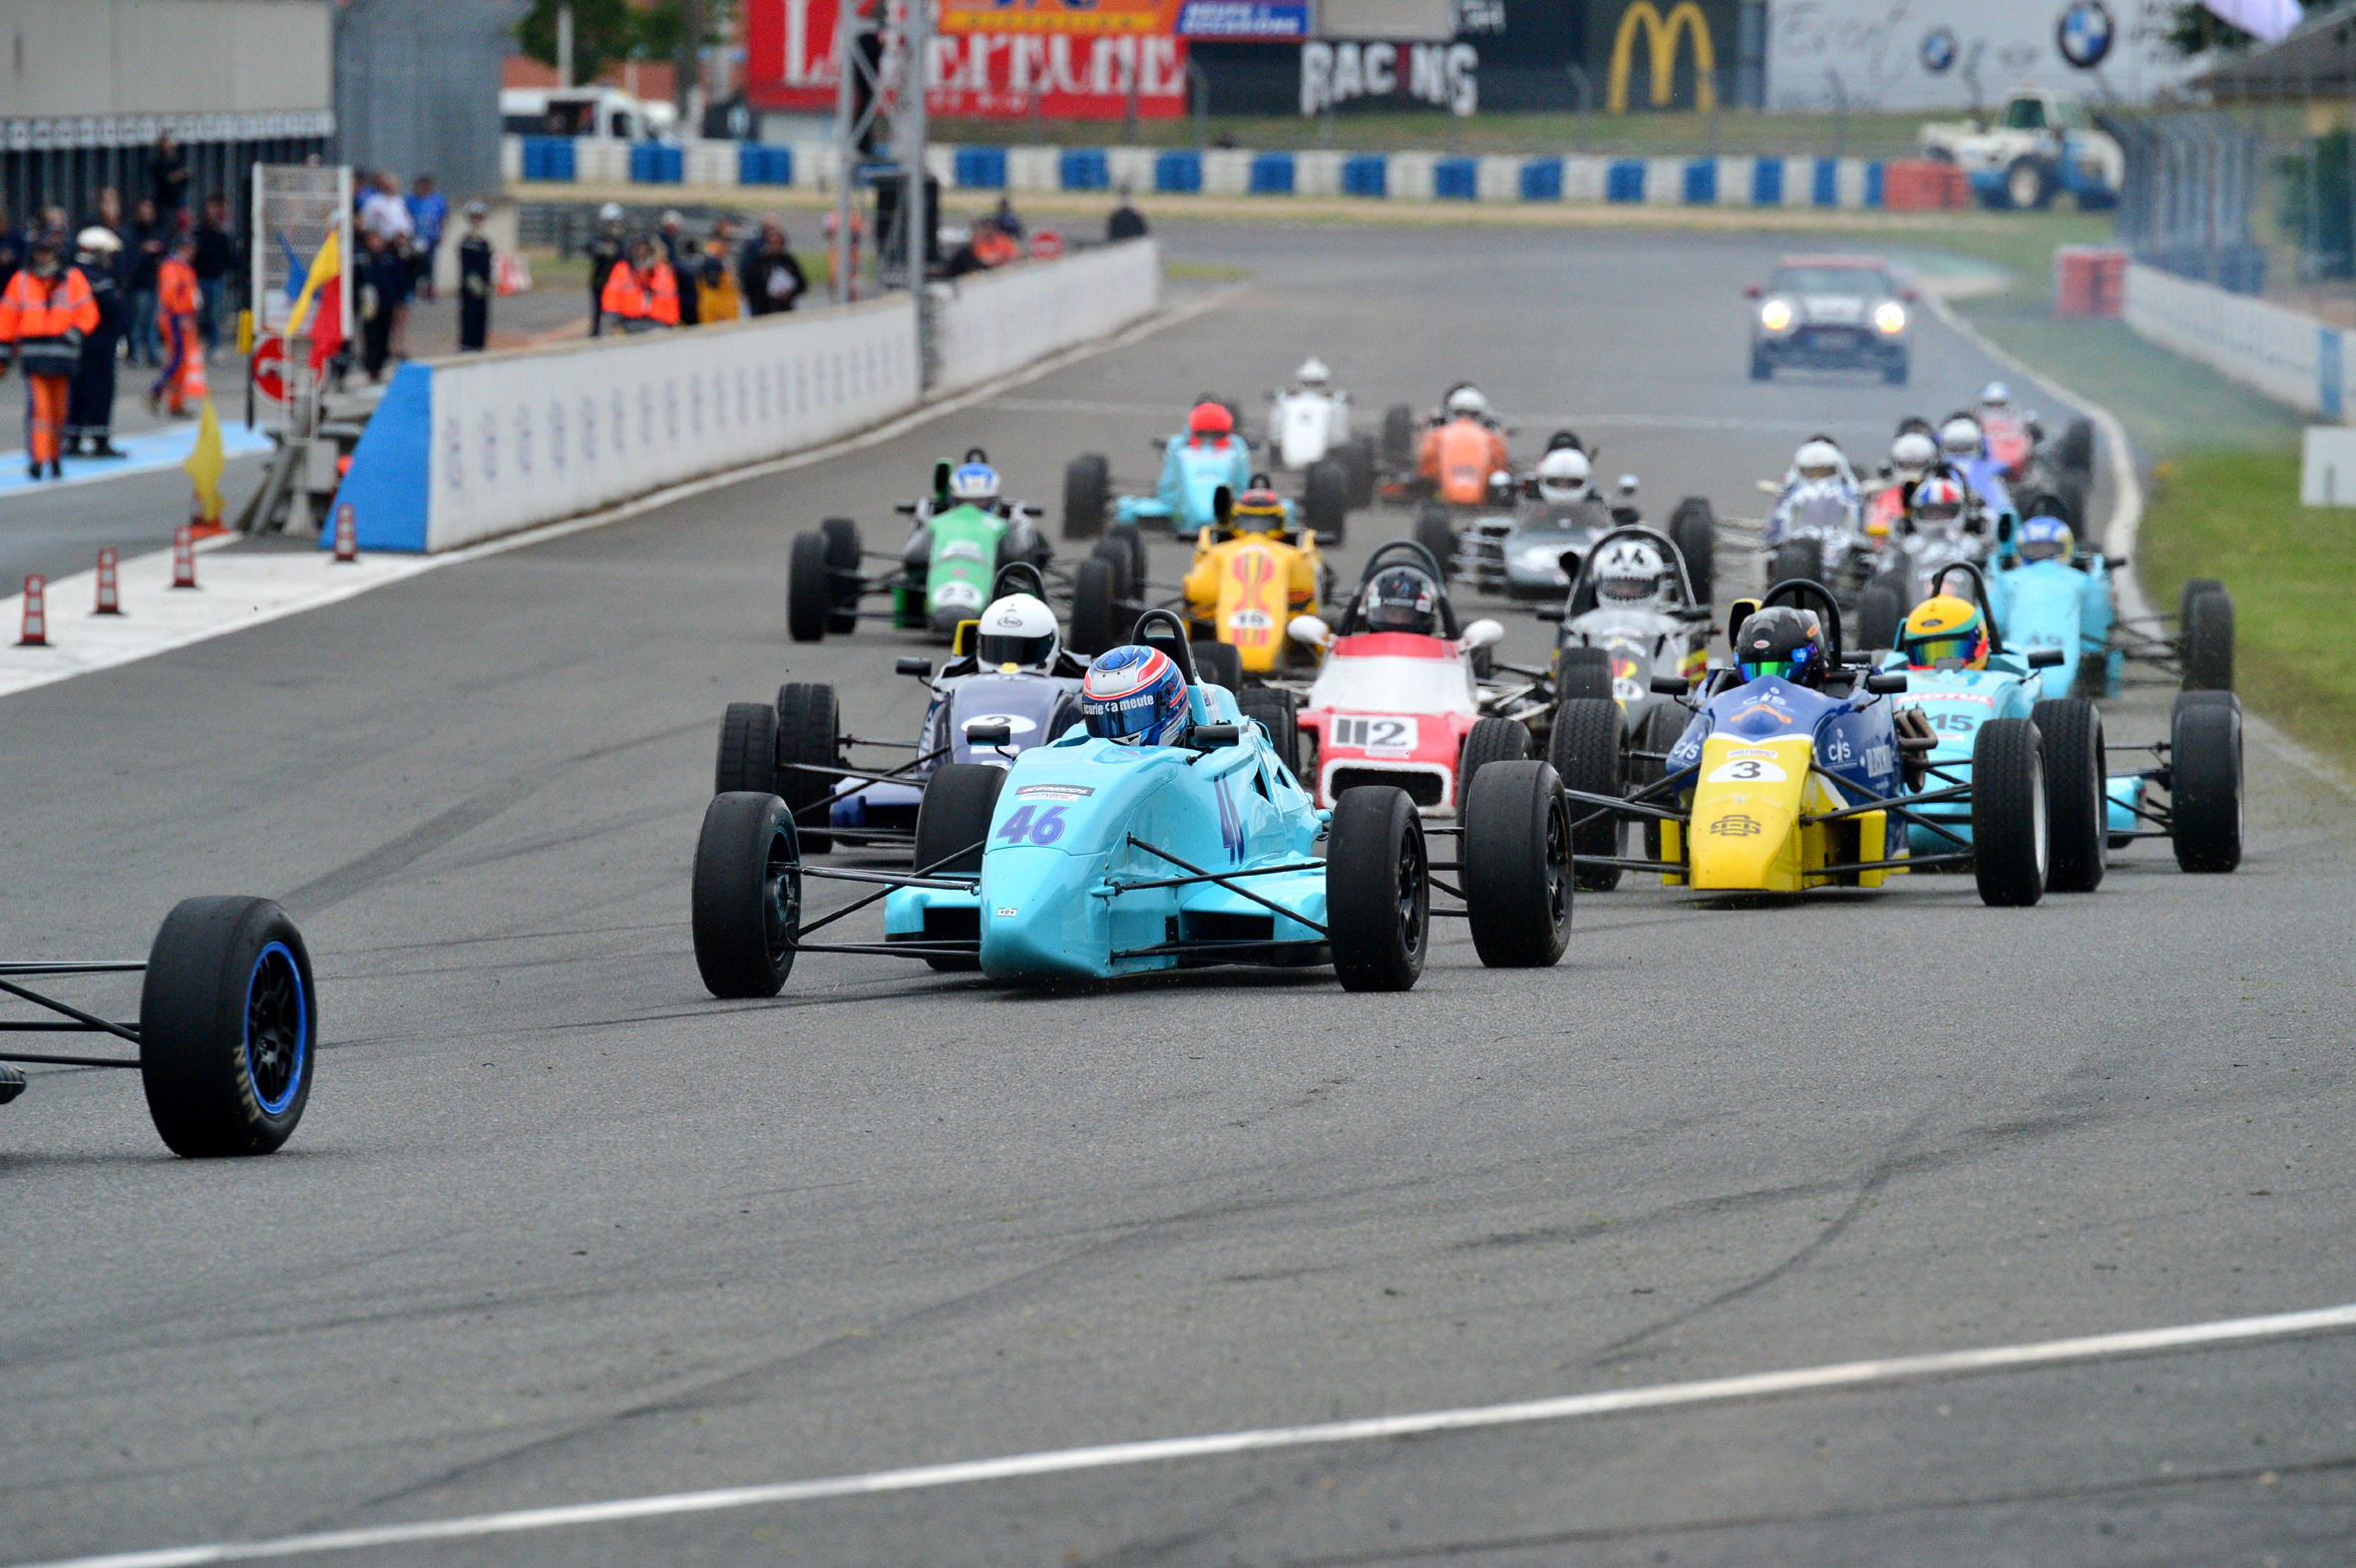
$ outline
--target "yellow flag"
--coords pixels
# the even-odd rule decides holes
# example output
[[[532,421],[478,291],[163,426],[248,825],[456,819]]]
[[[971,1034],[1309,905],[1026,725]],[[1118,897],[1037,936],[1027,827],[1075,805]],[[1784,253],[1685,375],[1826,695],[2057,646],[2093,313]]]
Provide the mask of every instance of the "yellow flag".
[[[295,302],[284,334],[290,337],[297,334],[315,295],[327,280],[340,274],[341,264],[338,230],[331,228],[308,269],[303,287]]]
[[[223,502],[219,486],[225,463],[221,431],[212,402],[208,397],[204,400],[196,444],[183,466],[195,485],[197,514],[203,526],[218,527],[223,513]]]

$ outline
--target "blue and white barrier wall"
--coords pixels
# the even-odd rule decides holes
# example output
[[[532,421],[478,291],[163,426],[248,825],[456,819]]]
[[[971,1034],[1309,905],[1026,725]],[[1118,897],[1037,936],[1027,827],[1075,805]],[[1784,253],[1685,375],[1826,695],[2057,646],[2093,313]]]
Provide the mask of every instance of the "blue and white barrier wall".
[[[2343,421],[2356,405],[2356,354],[2349,340],[2356,335],[2312,317],[2201,281],[2133,262],[2127,269],[2124,316],[2131,329],[2158,345],[2212,368],[2229,379],[2293,410],[2329,421]]]
[[[672,332],[588,339],[556,346],[403,365],[369,424],[335,501],[352,506],[361,550],[439,552],[610,506],[686,481],[798,452],[882,422],[923,403],[915,300],[902,293],[858,305]],[[1148,239],[1010,267],[946,292],[939,298],[936,393],[961,390],[1105,333],[1158,307],[1159,249]],[[321,544],[332,544],[332,513]]]
[[[1345,196],[1385,199],[1868,208],[1882,206],[1882,163],[1876,160],[1790,157],[1610,158],[1586,155],[1453,157],[1421,152],[1355,154],[1332,150],[1276,152],[986,146],[932,146],[927,165],[947,188],[982,191],[1105,191],[1125,185],[1140,193],[1286,196]],[[832,186],[837,161],[830,147],[808,145],[766,148],[727,143],[691,143],[668,149],[581,139],[507,138],[507,178],[549,183],[686,185],[714,188],[792,187],[811,191]]]

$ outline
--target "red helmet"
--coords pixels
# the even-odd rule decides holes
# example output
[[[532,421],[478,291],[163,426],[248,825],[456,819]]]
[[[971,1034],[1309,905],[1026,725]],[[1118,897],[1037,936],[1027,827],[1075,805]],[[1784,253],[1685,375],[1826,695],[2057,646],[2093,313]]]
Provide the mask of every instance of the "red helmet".
[[[1234,431],[1234,417],[1226,407],[1216,401],[1206,401],[1197,405],[1190,414],[1188,420],[1189,433],[1195,435],[1228,435]]]

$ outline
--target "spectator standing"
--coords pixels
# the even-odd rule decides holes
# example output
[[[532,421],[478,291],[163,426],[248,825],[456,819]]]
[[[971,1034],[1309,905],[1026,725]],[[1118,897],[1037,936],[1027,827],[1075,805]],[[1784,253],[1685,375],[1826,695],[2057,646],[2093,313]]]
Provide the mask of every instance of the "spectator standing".
[[[62,439],[73,375],[78,370],[82,337],[97,324],[97,308],[86,278],[65,264],[58,244],[44,236],[30,247],[28,262],[0,293],[0,353],[13,347],[15,363],[22,367],[28,379],[27,421],[29,477],[38,481],[46,467],[51,478],[62,478]],[[7,373],[8,361],[0,358],[0,377]]]
[[[142,199],[134,209],[132,219],[125,232],[124,283],[131,301],[131,362],[157,369],[161,364],[157,317],[160,269],[171,237],[152,200]]]
[[[682,215],[673,208],[662,213],[658,230],[661,247],[675,279],[678,292],[679,325],[694,325],[700,319],[696,296],[697,268],[694,242],[684,234]]]
[[[622,233],[624,214],[619,203],[607,201],[599,208],[599,230],[588,245],[590,336],[602,336],[604,324],[601,300],[612,272],[625,262],[626,245]]]
[[[128,456],[111,443],[111,429],[117,390],[117,360],[128,325],[129,309],[115,271],[123,241],[113,230],[93,224],[79,234],[75,264],[91,289],[98,319],[83,338],[78,364],[69,392],[64,438],[64,454],[112,460]]]
[[[227,292],[227,284],[237,259],[237,244],[229,221],[226,197],[215,193],[204,199],[202,220],[196,231],[195,271],[202,299],[198,323],[208,357],[219,345],[222,308]]]
[[[449,210],[447,197],[438,191],[434,175],[418,175],[406,203],[415,233],[418,296],[430,300],[436,298],[434,279],[436,253],[444,235]]]
[[[356,302],[362,325],[362,366],[372,383],[381,381],[384,369],[392,356],[393,332],[412,276],[408,261],[380,230],[373,228],[363,231],[363,257],[359,270]]]
[[[741,266],[741,292],[753,316],[757,317],[792,310],[809,286],[782,226],[772,221],[763,223],[758,242],[747,251]]]
[[[377,233],[387,241],[388,246],[398,250],[414,239],[415,227],[406,202],[400,195],[396,180],[389,174],[377,174],[360,206],[358,221],[362,228]]]
[[[735,223],[722,218],[715,226],[714,234],[706,243],[698,268],[697,291],[697,316],[699,325],[738,320],[743,312],[733,261],[735,246]]]
[[[466,209],[467,231],[459,245],[460,300],[459,305],[459,347],[461,351],[481,351],[487,348],[491,301],[494,293],[495,259],[493,246],[482,230],[488,207],[482,201],[471,202]]]
[[[682,319],[675,272],[653,240],[641,234],[631,239],[625,259],[610,272],[601,301],[603,313],[615,320],[623,333],[635,333],[679,326]]]
[[[200,401],[208,395],[197,317],[201,307],[201,294],[193,264],[196,246],[194,235],[182,234],[173,240],[170,251],[159,267],[158,300],[159,323],[164,349],[164,364],[147,398],[151,415],[167,408],[175,418],[187,413],[191,398]]]
[[[1018,240],[1024,235],[1023,225],[1011,204],[1010,196],[1002,194],[992,217],[992,221],[1001,233],[1011,239]]]
[[[1130,187],[1124,183],[1118,190],[1118,204],[1108,216],[1106,224],[1107,241],[1122,241],[1146,236],[1149,227],[1144,216],[1132,206]]]
[[[170,131],[160,135],[151,155],[149,169],[152,200],[161,219],[176,230],[180,229],[190,177],[187,156]]]

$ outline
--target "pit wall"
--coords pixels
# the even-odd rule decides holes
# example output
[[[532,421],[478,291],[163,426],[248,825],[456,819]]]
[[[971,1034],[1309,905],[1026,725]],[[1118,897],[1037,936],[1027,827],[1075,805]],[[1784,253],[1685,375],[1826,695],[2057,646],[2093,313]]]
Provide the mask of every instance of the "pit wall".
[[[1125,185],[1138,194],[1295,196],[1354,196],[1382,199],[1873,208],[1884,206],[1885,164],[1878,160],[1790,157],[1612,158],[1580,155],[1454,157],[1424,152],[1355,154],[1332,150],[1277,152],[935,145],[928,150],[928,166],[947,189],[1016,192],[1107,192]],[[782,188],[831,191],[838,182],[838,159],[830,146],[765,146],[720,142],[626,144],[586,139],[508,137],[502,164],[509,183],[679,186],[704,190]]]
[[[2356,367],[2345,340],[2352,335],[2309,316],[2245,295],[2133,262],[2127,268],[2124,319],[2135,332],[2158,345],[2216,370],[2223,376],[2295,411],[2338,422],[2356,402],[2350,371]]]
[[[678,484],[805,451],[1105,335],[1158,309],[1161,279],[1158,247],[1146,239],[935,286],[936,372],[929,388],[920,374],[917,305],[906,293],[839,308],[663,333],[589,339],[558,346],[403,365],[360,442],[335,502],[350,506],[362,551],[442,552],[636,499]],[[333,509],[320,542],[332,545]]]

